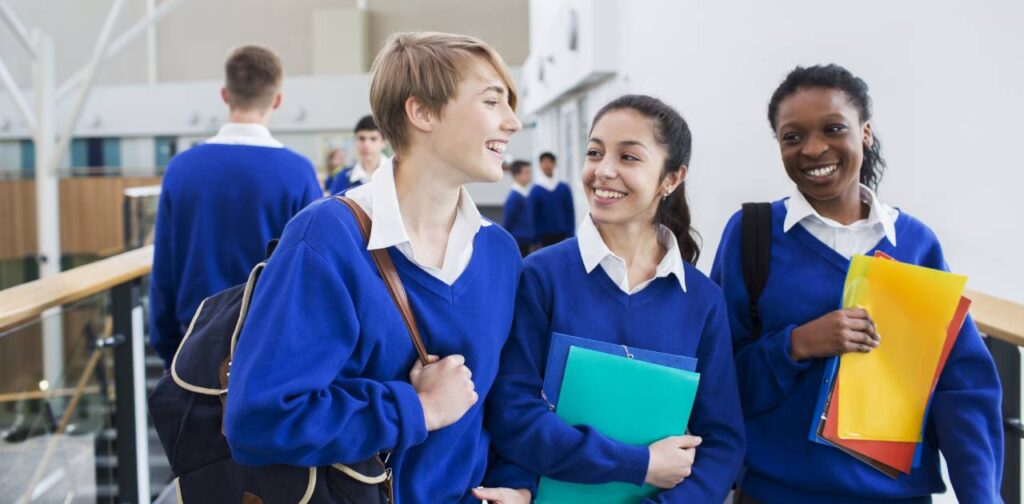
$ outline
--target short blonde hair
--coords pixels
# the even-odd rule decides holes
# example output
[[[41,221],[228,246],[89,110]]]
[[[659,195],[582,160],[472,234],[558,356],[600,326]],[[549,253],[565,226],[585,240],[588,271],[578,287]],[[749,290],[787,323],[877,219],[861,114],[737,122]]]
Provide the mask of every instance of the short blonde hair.
[[[439,113],[448,102],[456,96],[459,84],[478,58],[490,64],[503,81],[508,91],[508,102],[514,111],[517,103],[517,93],[509,71],[501,56],[491,47],[481,40],[470,36],[433,32],[397,33],[391,36],[373,62],[373,76],[370,89],[370,102],[373,115],[381,131],[396,153],[401,153],[408,144],[409,138],[405,109],[405,104],[409,97],[416,97],[432,112]]]

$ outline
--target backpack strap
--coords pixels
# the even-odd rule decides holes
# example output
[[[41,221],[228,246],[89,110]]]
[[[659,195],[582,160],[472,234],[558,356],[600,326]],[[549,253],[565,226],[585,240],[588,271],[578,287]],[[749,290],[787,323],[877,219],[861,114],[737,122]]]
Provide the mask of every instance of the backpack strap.
[[[741,246],[743,270],[743,275],[748,294],[749,304],[749,315],[752,327],[751,339],[755,340],[760,337],[762,323],[759,311],[759,300],[767,280],[769,272],[771,252],[771,226],[772,222],[771,203],[744,203],[742,207],[741,230]]]
[[[377,249],[370,252],[393,300],[400,312],[408,330],[421,363],[425,365],[428,363],[428,355],[421,337],[402,282],[386,249]],[[372,221],[362,208],[352,200],[346,197],[338,195],[333,197],[349,208],[356,218],[364,238],[368,243],[372,226]]]

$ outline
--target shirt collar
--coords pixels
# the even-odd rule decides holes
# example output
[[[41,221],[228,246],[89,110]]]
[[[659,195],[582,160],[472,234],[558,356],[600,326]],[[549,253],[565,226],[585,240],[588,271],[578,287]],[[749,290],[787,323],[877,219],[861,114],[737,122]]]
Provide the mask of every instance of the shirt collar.
[[[351,190],[349,195],[354,199],[361,199],[369,195],[369,204],[363,207],[373,221],[367,246],[368,250],[382,249],[401,244],[410,242],[400,211],[394,177],[394,164],[390,162],[381,164],[370,179],[369,183]],[[490,225],[481,215],[465,187],[461,187],[455,222],[451,232],[455,239],[450,239],[448,249],[444,255],[447,264],[449,255],[453,256],[469,246],[479,229]]]
[[[528,197],[531,186],[524,186],[517,183],[513,181],[512,185],[512,189],[520,194],[525,197]]]
[[[283,147],[283,145],[272,136],[268,128],[262,124],[252,123],[236,123],[230,122],[223,125],[215,136],[207,140],[206,143],[219,144],[242,145],[270,147]]]
[[[895,221],[898,214],[882,203],[871,189],[865,185],[860,184],[860,192],[861,200],[867,203],[870,208],[868,218],[862,221],[864,225],[881,225],[884,230],[885,236],[894,247],[896,243]],[[783,226],[783,231],[787,232],[798,223],[808,218],[815,219],[831,227],[849,227],[826,217],[821,216],[798,189],[795,187],[788,202],[786,216]]]
[[[539,171],[537,174],[536,185],[540,186],[549,191],[554,191],[559,183],[557,177],[547,177],[544,173]]]
[[[582,221],[577,233],[577,239],[582,259],[586,272],[589,274],[607,258],[611,257],[625,265],[625,261],[614,254],[607,246],[596,227],[591,217],[589,213]],[[655,278],[666,277],[671,274],[675,275],[681,289],[686,293],[685,270],[677,241],[670,229],[663,225],[658,224],[658,240],[661,245],[666,248],[666,253],[656,268]]]
[[[372,176],[368,174],[360,159],[354,164],[349,177],[350,182],[358,182],[364,184],[368,182]],[[379,161],[378,168],[374,173],[375,173],[386,165],[391,163],[391,158],[382,154]]]

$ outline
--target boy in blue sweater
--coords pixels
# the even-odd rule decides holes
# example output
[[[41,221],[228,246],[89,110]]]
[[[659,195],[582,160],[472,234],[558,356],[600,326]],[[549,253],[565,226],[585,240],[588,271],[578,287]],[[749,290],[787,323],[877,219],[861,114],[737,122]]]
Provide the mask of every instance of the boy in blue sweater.
[[[502,176],[501,161],[510,136],[522,128],[514,113],[517,92],[503,60],[492,48],[474,37],[436,33],[400,33],[392,36],[375,60],[370,92],[371,107],[380,127],[397,154],[394,163],[382,167],[368,183],[346,192],[374,221],[368,242],[363,239],[353,214],[340,202],[329,198],[310,205],[288,224],[280,243],[263,272],[236,348],[223,428],[235,459],[241,463],[319,466],[360,461],[386,450],[398,504],[475,502],[469,491],[483,480],[491,437],[483,428],[482,399],[488,394],[497,373],[500,350],[510,330],[521,260],[514,240],[501,228],[483,219],[463,185],[472,182],[495,182]],[[370,255],[375,248],[387,250],[403,283],[426,348],[436,358],[426,367],[419,363],[409,333]]]
[[[551,245],[573,236],[576,226],[573,197],[569,185],[558,180],[555,174],[556,158],[552,152],[544,152],[539,157],[540,175],[529,196],[535,220],[535,230],[538,246],[543,247]]]
[[[591,208],[575,237],[528,256],[519,287],[513,332],[503,352],[500,372],[488,403],[488,428],[492,431],[497,456],[486,481],[494,487],[477,491],[479,497],[502,501],[503,487],[536,488],[538,474],[572,482],[596,484],[617,481],[662,488],[649,502],[720,503],[725,499],[741,467],[745,444],[725,303],[720,289],[692,265],[700,252],[690,227],[690,215],[683,185],[692,148],[688,125],[676,111],[659,100],[647,96],[627,95],[612,101],[597,113],[590,135],[583,172],[583,187]],[[701,377],[689,425],[679,425],[680,434],[642,447],[617,441],[586,425],[570,425],[558,417],[541,393],[551,334],[555,332],[696,358]]]
[[[151,319],[150,338],[152,346],[168,367],[188,325],[202,299],[226,288],[245,282],[251,269],[265,257],[267,242],[280,236],[287,222],[309,203],[322,196],[311,161],[274,140],[267,128],[272,112],[281,105],[282,68],[278,57],[265,47],[247,46],[235,50],[226,62],[226,82],[220,94],[229,108],[229,120],[216,135],[204,143],[179,154],[170,161],[163,179],[156,224],[150,296]]]
[[[767,116],[778,140],[786,173],[797,186],[791,197],[772,203],[770,275],[759,300],[749,300],[743,275],[739,212],[727,224],[711,274],[725,291],[736,354],[737,369],[749,443],[746,465],[737,503],[931,503],[931,494],[945,492],[940,472],[939,449],[944,456],[958,501],[966,503],[999,503],[1003,456],[1003,433],[1000,409],[1001,388],[994,364],[970,316],[966,320],[936,386],[925,428],[920,466],[907,475],[893,479],[837,449],[807,440],[827,358],[850,352],[869,352],[886,342],[876,333],[869,313],[861,309],[838,309],[851,256],[881,251],[902,262],[947,270],[940,243],[930,228],[903,211],[881,203],[875,193],[884,165],[878,140],[872,129],[868,84],[837,64],[794,69],[773,93]],[[754,337],[749,307],[757,301],[763,330]]]
[[[513,186],[504,204],[503,226],[515,239],[518,245],[522,256],[526,256],[535,242],[535,223],[533,215],[533,209],[529,201],[529,193],[532,176],[530,163],[522,160],[517,160],[512,163],[510,171],[513,179]]]
[[[381,166],[386,165],[391,161],[389,157],[383,154],[386,142],[372,115],[368,115],[361,118],[355,126],[355,135],[357,154],[357,163],[339,172],[327,185],[329,194],[339,194],[350,188],[359,186],[368,182],[373,175]]]

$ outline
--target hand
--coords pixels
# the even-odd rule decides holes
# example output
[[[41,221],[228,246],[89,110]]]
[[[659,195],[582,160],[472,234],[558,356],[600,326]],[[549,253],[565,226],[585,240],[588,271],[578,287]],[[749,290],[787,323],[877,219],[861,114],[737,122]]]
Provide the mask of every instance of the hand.
[[[686,477],[690,476],[696,453],[696,447],[701,444],[702,440],[699,436],[684,435],[668,437],[649,445],[650,458],[645,483],[664,489],[671,489],[683,481]]]
[[[486,501],[490,504],[529,504],[532,497],[531,491],[525,489],[493,488],[478,487],[472,490],[474,496],[481,500]]]
[[[867,353],[880,345],[880,339],[873,321],[866,310],[862,308],[848,308],[834,311],[794,329],[791,336],[791,357],[795,361],[818,357],[829,357],[850,352]]]
[[[465,365],[465,358],[460,355],[451,355],[442,359],[437,356],[429,356],[429,363],[425,366],[418,360],[410,372],[410,381],[416,390],[422,406],[427,430],[432,431],[445,427],[459,420],[478,400],[471,372]]]

